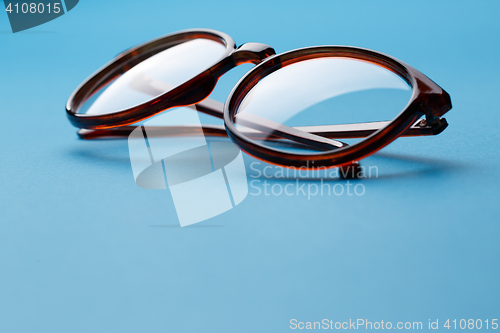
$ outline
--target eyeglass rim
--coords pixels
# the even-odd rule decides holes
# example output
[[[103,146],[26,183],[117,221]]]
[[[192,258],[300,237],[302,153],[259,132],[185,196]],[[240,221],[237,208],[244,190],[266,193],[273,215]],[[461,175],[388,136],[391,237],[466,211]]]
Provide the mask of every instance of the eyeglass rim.
[[[216,66],[228,66],[225,62],[236,49],[235,41],[227,34],[211,29],[187,29],[162,36],[126,50],[96,71],[80,84],[70,96],[66,104],[66,113],[69,120],[75,127],[86,129],[105,129],[128,125],[151,117],[164,111],[168,108],[193,104],[199,102],[194,95],[187,96],[186,91],[201,79],[214,80],[212,89],[210,84],[204,88],[212,90],[218,78],[213,77],[212,72]],[[78,113],[85,101],[111,81],[129,70],[139,63],[152,56],[171,47],[196,38],[210,39],[224,44],[226,48],[224,52],[215,63],[189,80],[169,91],[130,108],[99,114],[92,114]],[[190,103],[190,98],[196,101]]]
[[[244,75],[229,94],[224,107],[224,124],[229,137],[246,153],[256,158],[278,166],[311,168],[312,163],[326,167],[333,167],[349,165],[354,161],[360,160],[372,154],[386,146],[400,136],[407,130],[420,118],[425,115],[428,121],[434,121],[451,109],[451,100],[448,93],[422,73],[401,61],[386,54],[364,48],[348,46],[312,46],[289,51],[267,58]],[[387,125],[355,144],[341,148],[324,152],[311,154],[303,153],[290,153],[261,144],[250,139],[236,129],[234,122],[235,116],[243,99],[260,80],[283,67],[303,61],[322,57],[341,57],[362,60],[384,67],[404,79],[412,88],[412,96],[404,109],[391,121]]]

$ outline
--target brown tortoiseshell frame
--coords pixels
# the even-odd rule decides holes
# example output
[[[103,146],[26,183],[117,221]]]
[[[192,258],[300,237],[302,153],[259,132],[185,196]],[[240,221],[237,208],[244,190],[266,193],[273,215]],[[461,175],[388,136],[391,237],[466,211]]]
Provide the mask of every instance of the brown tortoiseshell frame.
[[[183,31],[162,37],[125,51],[82,83],[69,98],[66,107],[68,118],[74,126],[81,128],[79,135],[83,138],[91,138],[107,136],[123,137],[129,134],[132,126],[127,126],[151,117],[173,107],[188,106],[205,113],[224,119],[225,128],[229,136],[242,150],[255,157],[270,163],[288,167],[311,167],[311,162],[324,167],[331,167],[348,165],[372,154],[385,146],[400,136],[417,136],[438,134],[447,127],[446,119],[440,117],[452,108],[449,95],[435,83],[419,71],[392,57],[363,48],[340,46],[327,46],[309,47],[291,51],[277,55],[270,46],[257,43],[247,43],[237,48],[232,38],[221,32],[205,29],[196,29]],[[323,139],[355,138],[366,137],[366,139],[351,146],[340,143],[342,147],[317,153],[311,154],[288,153],[259,144],[237,130],[234,123],[238,108],[244,97],[262,78],[283,67],[302,61],[322,57],[346,57],[366,61],[383,67],[402,77],[413,89],[412,97],[406,107],[394,120],[386,122],[292,128],[294,141]],[[203,72],[173,89],[146,102],[128,109],[101,115],[80,114],[78,111],[86,100],[105,85],[142,61],[168,48],[196,38],[210,39],[225,45],[226,49],[220,60]],[[242,78],[232,91],[224,106],[220,103],[207,99],[221,76],[231,69],[243,63],[259,64]],[[205,134],[224,135],[223,129],[212,126],[204,126]],[[270,133],[272,137],[289,138],[286,128],[285,132],[279,131]],[[175,132],[181,134],[189,129],[177,128]],[[425,115],[425,121],[418,120]]]

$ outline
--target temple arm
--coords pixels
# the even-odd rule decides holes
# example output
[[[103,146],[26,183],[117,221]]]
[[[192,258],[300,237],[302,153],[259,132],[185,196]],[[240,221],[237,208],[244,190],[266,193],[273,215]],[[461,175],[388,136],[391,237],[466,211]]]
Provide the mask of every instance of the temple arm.
[[[385,121],[377,122],[350,124],[334,125],[294,127],[294,129],[320,136],[327,138],[343,139],[356,138],[363,138],[386,126],[389,122]],[[198,133],[203,133],[208,136],[228,137],[224,126],[216,125],[202,125],[202,130],[197,126],[185,125],[187,126],[169,126],[150,128],[157,133],[166,136],[187,136]],[[112,129],[98,130],[92,130],[82,129],[78,131],[79,137],[83,139],[118,138],[126,138],[137,126],[125,126]],[[445,119],[440,119],[439,123],[434,123],[435,126],[421,125],[422,119],[415,122],[401,137],[405,137],[426,136],[439,134],[447,125]],[[270,136],[257,130],[247,129],[240,131],[252,139],[259,139],[278,140],[282,138],[276,136]]]
[[[327,149],[340,148],[347,145],[333,139],[365,138],[388,125],[389,121],[334,125],[290,127],[270,121],[270,120],[243,112],[236,115],[237,123],[246,126],[240,131],[252,139],[279,140],[283,138],[313,146],[322,150]],[[145,76],[138,76],[130,85],[131,89],[155,96],[169,90],[174,86]],[[448,125],[443,117],[428,125],[424,119],[417,120],[402,136],[423,136],[440,134]],[[112,129],[100,130],[92,130],[82,129],[78,131],[79,137],[83,139],[114,138],[127,137],[136,126],[125,126]],[[223,103],[208,98],[199,103],[187,107],[223,119]],[[189,135],[201,132],[197,126],[167,126],[154,128],[157,134],[167,136]],[[213,136],[227,136],[224,126],[208,125],[203,125],[203,134]]]

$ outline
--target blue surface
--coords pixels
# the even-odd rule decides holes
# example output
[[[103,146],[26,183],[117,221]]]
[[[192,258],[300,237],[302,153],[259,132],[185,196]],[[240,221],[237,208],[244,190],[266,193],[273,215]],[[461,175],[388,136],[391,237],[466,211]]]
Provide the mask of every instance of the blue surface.
[[[151,1],[82,1],[68,14],[39,27],[12,35],[6,14],[0,14],[0,108],[2,123],[0,161],[0,332],[290,332],[290,320],[307,321],[363,319],[374,321],[422,321],[426,330],[428,321],[438,319],[441,330],[446,319],[492,319],[500,317],[499,222],[498,190],[500,183],[498,81],[500,49],[499,2],[373,1],[285,1]],[[272,45],[279,52],[310,45],[335,44],[362,46],[393,55],[425,73],[450,93],[454,106],[446,117],[451,126],[438,137],[402,138],[364,162],[379,167],[379,178],[360,180],[367,190],[363,196],[251,196],[233,210],[192,227],[180,228],[168,191],[144,190],[134,185],[126,141],[80,141],[65,116],[63,107],[68,96],[83,79],[122,50],[160,35],[191,27],[213,28],[230,34],[238,43],[254,41]],[[214,95],[222,101],[248,65],[223,78]],[[247,166],[256,161],[246,155]],[[269,180],[274,184],[295,180]]]

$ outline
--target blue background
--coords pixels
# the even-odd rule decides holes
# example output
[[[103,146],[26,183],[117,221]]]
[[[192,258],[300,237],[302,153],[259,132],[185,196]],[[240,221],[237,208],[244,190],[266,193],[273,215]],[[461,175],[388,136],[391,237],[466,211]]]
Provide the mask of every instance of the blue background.
[[[0,133],[0,332],[287,332],[291,318],[303,321],[366,319],[373,321],[423,321],[439,319],[441,328],[445,319],[491,319],[500,317],[499,222],[499,123],[498,96],[500,3],[495,1],[389,1],[96,1],[81,1],[70,13],[34,29],[12,35],[6,13],[0,15],[0,111],[2,126]],[[250,196],[233,210],[192,227],[180,228],[168,191],[144,190],[134,185],[126,141],[81,141],[65,117],[64,105],[69,95],[83,79],[123,50],[166,33],[193,27],[213,28],[230,34],[238,44],[252,41],[270,44],[279,52],[305,46],[328,44],[356,45],[384,52],[405,61],[429,76],[450,93],[454,106],[446,117],[451,126],[438,137],[400,139],[364,162],[379,167],[380,178],[361,180],[367,191],[362,197]],[[214,94],[221,101],[249,66],[238,69],[223,78]],[[245,155],[247,165],[255,160]]]

